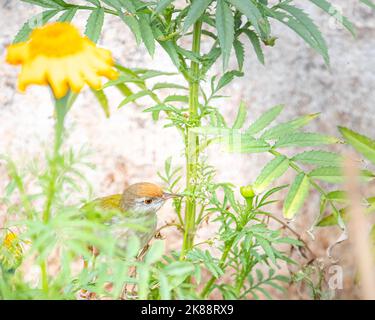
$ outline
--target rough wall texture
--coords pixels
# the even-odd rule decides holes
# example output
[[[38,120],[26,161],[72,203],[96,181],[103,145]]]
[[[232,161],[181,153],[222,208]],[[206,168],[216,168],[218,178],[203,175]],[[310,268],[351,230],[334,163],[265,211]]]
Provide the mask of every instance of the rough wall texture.
[[[339,28],[329,17],[305,2],[299,1],[322,28],[330,49],[331,65],[330,70],[325,66],[321,57],[305,45],[301,39],[280,24],[274,25],[274,34],[279,38],[275,47],[265,47],[266,66],[260,65],[247,41],[246,48],[245,77],[233,81],[224,93],[232,97],[218,101],[220,108],[228,119],[235,118],[236,108],[242,99],[248,107],[250,118],[254,119],[266,108],[282,103],[287,105],[281,119],[289,119],[303,114],[321,112],[321,117],[311,125],[311,129],[330,134],[337,134],[336,124],[348,126],[374,137],[375,65],[375,18],[369,9],[359,5],[357,0],[334,1],[343,6],[344,12],[354,21],[358,31],[358,37],[354,40],[349,33]],[[129,105],[121,109],[116,108],[122,97],[116,92],[109,90],[112,116],[107,120],[88,89],[79,96],[69,116],[68,123],[69,133],[68,144],[76,146],[88,145],[93,154],[90,160],[96,164],[96,170],[88,175],[89,180],[94,184],[94,195],[103,195],[121,191],[124,185],[138,181],[159,181],[156,173],[163,168],[164,160],[171,155],[177,164],[183,163],[181,138],[173,128],[163,129],[163,121],[154,123],[148,114],[142,112],[143,107],[149,105],[146,100],[141,107]],[[29,88],[25,95],[14,92],[18,70],[4,63],[5,49],[23,23],[31,16],[39,12],[39,8],[14,0],[0,0],[0,48],[1,52],[0,75],[0,154],[9,154],[21,163],[40,156],[45,145],[49,146],[52,136],[52,112],[50,96],[46,88]],[[103,33],[99,44],[112,49],[116,59],[126,66],[174,70],[166,55],[159,49],[152,60],[143,47],[137,47],[131,34],[118,18],[106,16]],[[223,153],[220,157],[210,154],[213,163],[218,169],[218,179],[241,185],[251,183],[267,159],[245,155],[227,155]],[[303,231],[309,227],[318,206],[317,198],[313,196],[306,209],[295,224]],[[322,231],[321,242],[312,245],[323,254],[329,243],[336,235],[325,237],[329,232]],[[4,167],[0,164],[0,191],[4,188],[7,178]],[[87,15],[81,14],[73,22],[83,28]],[[161,221],[167,219],[171,208],[167,206],[163,209]],[[172,233],[172,247],[178,245],[180,238]],[[213,73],[219,73],[221,64],[217,64]],[[213,233],[208,227],[203,236]],[[230,63],[234,68],[236,63],[234,59]]]

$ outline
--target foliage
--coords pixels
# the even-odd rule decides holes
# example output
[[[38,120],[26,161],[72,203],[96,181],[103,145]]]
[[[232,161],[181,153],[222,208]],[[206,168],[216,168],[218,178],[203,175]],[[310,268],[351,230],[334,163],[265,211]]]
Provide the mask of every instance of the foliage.
[[[275,46],[279,40],[272,34],[271,21],[280,22],[296,33],[330,65],[327,45],[314,21],[291,0],[278,1],[274,4],[266,0],[195,0],[180,4],[173,0],[148,1],[90,0],[83,4],[75,4],[62,0],[23,1],[45,8],[40,14],[26,22],[14,39],[15,43],[27,40],[36,20],[44,24],[53,19],[70,23],[80,11],[90,11],[84,33],[94,42],[99,41],[106,15],[117,16],[131,31],[138,44],[143,44],[152,57],[159,45],[168,55],[185,84],[164,80],[175,73],[126,67],[118,63],[119,79],[107,82],[103,89],[115,86],[125,97],[118,104],[119,108],[146,98],[154,103],[145,109],[155,121],[163,120],[166,127],[175,127],[181,133],[186,161],[186,169],[174,168],[171,159],[167,159],[164,172],[158,174],[170,191],[176,191],[185,179],[184,200],[174,199],[177,220],[164,227],[173,226],[182,232],[183,244],[180,250],[165,254],[163,240],[154,241],[144,257],[139,255],[139,242],[136,238],[129,240],[126,253],[118,253],[108,226],[94,220],[82,219],[80,206],[69,202],[70,193],[82,193],[88,186],[80,167],[87,164],[81,152],[61,151],[65,113],[57,115],[54,153],[46,155],[47,162],[23,173],[10,159],[6,158],[10,180],[3,198],[10,217],[6,227],[17,229],[18,238],[25,243],[24,261],[30,259],[32,265],[39,265],[41,272],[37,285],[24,280],[23,264],[10,275],[2,264],[0,284],[0,298],[75,298],[82,289],[103,297],[134,299],[208,298],[215,289],[224,299],[271,298],[271,288],[283,292],[283,285],[289,278],[276,272],[282,264],[297,264],[288,256],[286,248],[299,248],[305,245],[290,227],[270,212],[270,205],[278,201],[271,197],[288,188],[283,204],[284,218],[295,218],[313,188],[320,194],[321,202],[318,224],[329,207],[335,222],[344,230],[344,212],[339,208],[343,201],[342,191],[330,192],[325,190],[326,184],[342,183],[341,155],[325,150],[324,146],[343,143],[335,137],[303,130],[318,114],[309,114],[272,126],[284,106],[274,106],[245,128],[247,109],[244,103],[240,104],[235,122],[229,125],[214,102],[221,97],[220,91],[237,77],[242,77],[245,58],[244,41],[249,40],[260,63],[265,64],[264,46]],[[218,145],[229,152],[264,153],[272,158],[253,180],[253,184],[242,189],[242,198],[237,197],[233,184],[215,181],[215,170],[203,157],[204,151]],[[374,163],[373,141],[341,127],[344,139]],[[336,19],[354,35],[355,31],[351,22],[326,0],[309,0],[315,5]],[[214,238],[196,244],[195,235],[205,223],[218,224],[218,231]],[[107,117],[110,109],[104,89],[94,92]],[[295,179],[288,185],[273,186],[289,170],[295,171]],[[48,263],[51,257],[58,259],[59,270],[52,278],[49,274]],[[223,73],[209,78],[210,68],[221,58]],[[202,36],[210,38],[210,48],[206,53],[201,50]],[[228,70],[233,51],[239,67],[235,70]],[[291,231],[292,237],[271,224],[270,219]],[[368,181],[375,177],[370,170],[362,170],[362,177]],[[72,268],[81,258],[86,260],[87,268]],[[184,47],[183,38],[192,39],[192,48]],[[89,248],[93,245],[101,251],[97,258]],[[373,3],[367,0],[361,2],[373,8]],[[208,273],[210,278],[204,282],[201,277]]]

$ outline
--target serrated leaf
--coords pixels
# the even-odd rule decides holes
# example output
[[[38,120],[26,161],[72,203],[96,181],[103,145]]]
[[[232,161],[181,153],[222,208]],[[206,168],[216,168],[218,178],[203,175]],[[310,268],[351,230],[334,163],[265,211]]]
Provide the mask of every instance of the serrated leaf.
[[[342,15],[339,10],[336,9],[332,4],[325,0],[309,0],[313,3],[327,13],[333,17],[340,23],[354,36],[356,36],[355,29],[353,25],[348,19],[348,18]]]
[[[183,33],[187,33],[186,32],[189,28],[191,26],[200,18],[210,4],[211,4],[212,0],[200,0],[198,1],[193,1],[189,9],[187,16],[186,16],[182,30]]]
[[[246,28],[243,32],[246,34],[252,44],[253,47],[257,57],[260,63],[264,65],[265,64],[265,60],[262,48],[258,37],[256,33],[251,30],[247,29]]]
[[[262,170],[260,174],[257,178],[253,185],[254,191],[259,194],[265,190],[269,184],[284,174],[289,167],[289,159],[284,156],[277,156],[269,162],[266,165]]]
[[[232,70],[227,72],[221,77],[215,90],[216,91],[217,91],[224,87],[231,82],[234,78],[235,77],[241,77],[245,74],[244,73],[236,70]]]
[[[57,21],[62,22],[71,22],[75,15],[78,9],[77,7],[73,7],[67,10],[61,15]]]
[[[260,24],[264,19],[261,13],[257,7],[253,2],[252,0],[229,0],[229,2],[233,4],[238,10],[239,11],[245,15],[251,23],[259,35],[261,34]]]
[[[261,137],[262,139],[271,140],[279,138],[284,135],[291,133],[306,125],[311,121],[316,118],[319,114],[310,114],[298,118],[275,126],[265,131]]]
[[[140,44],[142,37],[139,23],[137,19],[133,16],[121,14],[120,17],[122,20],[129,28],[133,34],[136,40],[138,46]]]
[[[61,0],[21,0],[21,1],[36,5],[43,7],[50,8],[62,8],[68,5],[63,1]]]
[[[22,27],[18,32],[13,41],[13,43],[17,43],[26,41],[31,33],[33,29],[40,26],[40,24],[43,25],[59,12],[59,10],[46,10],[28,20]]]
[[[342,135],[345,139],[347,143],[354,147],[357,151],[363,155],[369,160],[373,163],[375,164],[375,140],[373,140],[366,136],[360,134],[354,131],[344,127],[339,127],[339,129]]]
[[[337,165],[341,164],[342,160],[342,156],[339,155],[335,153],[321,150],[310,150],[312,151],[307,151],[296,155],[290,160],[295,161],[302,163],[311,164],[321,166],[328,166]]]
[[[219,41],[223,57],[223,71],[227,68],[229,60],[234,39],[234,20],[232,12],[227,4],[225,0],[217,0],[216,15],[216,27]]]
[[[241,102],[239,107],[238,110],[236,118],[232,127],[232,129],[241,129],[246,119],[247,111],[246,106],[244,102]]]
[[[106,95],[102,89],[98,90],[92,89],[91,90],[97,99],[105,114],[108,119],[110,116],[110,110],[107,96]]]
[[[142,14],[139,14],[139,25],[142,39],[150,55],[153,56],[155,52],[155,41],[153,31],[148,20],[146,15]]]
[[[283,214],[286,219],[292,219],[298,212],[302,206],[309,192],[309,178],[303,173],[297,174],[297,176],[291,186],[285,200],[283,208]]]
[[[237,39],[235,39],[234,43],[233,41],[233,46],[234,48],[237,61],[240,72],[243,68],[244,60],[244,57],[245,53],[243,44]]]
[[[264,113],[253,123],[252,123],[246,131],[246,134],[250,134],[251,135],[255,134],[259,132],[268,126],[272,121],[276,119],[276,117],[280,114],[284,107],[283,105],[279,105],[270,109]]]
[[[329,166],[331,167],[323,167],[317,168],[313,170],[309,173],[309,176],[315,179],[328,182],[331,183],[342,183],[344,180],[343,169],[340,167]],[[360,174],[360,178],[365,181],[369,181],[373,180],[375,176],[371,171],[367,170],[361,170]]]
[[[319,46],[319,45],[311,34],[309,30],[305,26],[305,25],[301,23],[294,17],[281,11],[276,11],[268,10],[269,15],[287,26],[295,32],[312,48],[322,55],[327,65],[329,63],[328,58],[324,53]]]
[[[327,46],[325,41],[320,32],[318,28],[311,19],[302,9],[286,4],[279,4],[278,7],[284,10],[289,13],[306,28],[312,37],[315,41],[319,52],[323,57],[328,66],[329,63],[329,56]]]
[[[334,144],[340,141],[335,137],[317,133],[298,132],[296,133],[288,134],[281,136],[274,146],[275,148],[296,147],[319,146],[319,145]]]
[[[104,20],[104,10],[103,8],[99,8],[97,9],[92,11],[87,21],[85,32],[85,33],[89,39],[90,39],[95,43],[97,42],[100,36]]]
[[[232,153],[261,153],[269,151],[271,147],[268,143],[263,140],[255,139],[245,134],[237,135],[222,137],[219,141],[224,144],[226,148],[225,151]]]

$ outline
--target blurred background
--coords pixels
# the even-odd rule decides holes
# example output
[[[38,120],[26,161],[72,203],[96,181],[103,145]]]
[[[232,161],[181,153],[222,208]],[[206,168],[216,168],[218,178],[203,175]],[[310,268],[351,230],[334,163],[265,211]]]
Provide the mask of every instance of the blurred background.
[[[311,130],[334,135],[338,134],[336,126],[340,124],[375,138],[374,122],[375,82],[375,16],[368,7],[360,6],[358,0],[332,1],[337,4],[355,25],[358,34],[356,39],[326,15],[304,1],[294,1],[308,12],[320,27],[327,41],[332,64],[328,69],[322,58],[293,33],[279,24],[274,24],[273,33],[278,39],[274,47],[264,47],[266,66],[259,63],[247,40],[246,42],[245,76],[234,80],[223,93],[231,97],[215,102],[229,121],[233,120],[240,102],[245,101],[249,112],[249,122],[255,119],[266,109],[278,104],[286,104],[280,120],[285,120],[309,113],[322,113],[310,126]],[[174,165],[183,165],[182,142],[176,130],[172,128],[163,128],[164,121],[153,122],[149,113],[141,112],[149,105],[147,100],[139,100],[139,106],[132,104],[116,109],[122,98],[116,90],[107,90],[111,108],[111,117],[107,119],[89,90],[83,90],[68,116],[67,125],[69,134],[66,144],[78,148],[85,146],[91,151],[90,161],[96,165],[96,169],[88,172],[87,177],[94,187],[93,197],[121,192],[126,185],[140,181],[161,182],[156,173],[163,170],[165,159],[172,156]],[[7,154],[21,165],[43,156],[44,149],[51,144],[53,125],[51,98],[47,88],[32,87],[27,90],[27,94],[20,94],[15,89],[18,69],[4,63],[6,47],[27,19],[40,12],[40,8],[14,0],[0,0],[0,154]],[[315,230],[315,241],[307,233],[319,210],[318,197],[313,194],[292,225],[301,234],[324,264],[338,265],[342,267],[344,278],[343,289],[335,292],[337,298],[356,298],[357,293],[354,287],[354,273],[349,244],[340,244],[333,252],[333,259],[327,258],[326,249],[341,233],[333,228]],[[137,48],[133,35],[117,17],[105,16],[103,32],[98,44],[110,49],[120,64],[131,68],[136,67],[174,71],[174,66],[160,48],[152,59],[143,46]],[[263,156],[225,154],[218,149],[208,151],[209,160],[218,170],[217,180],[231,182],[239,186],[252,183],[262,167],[269,159]],[[177,248],[180,244],[180,235],[172,230],[165,232],[169,248]],[[308,298],[307,293],[302,288],[290,288],[289,298]],[[4,190],[8,177],[4,166],[0,162],[0,194]],[[171,218],[172,212],[170,204],[163,208],[159,218],[161,224]],[[72,21],[83,30],[87,15],[81,13]],[[215,232],[213,225],[208,225],[200,233],[200,238],[207,238]],[[221,73],[221,62],[214,67],[212,75]],[[5,210],[0,206],[0,226],[5,217]],[[233,54],[230,66],[234,70],[237,66]],[[290,181],[286,175],[280,183]],[[173,81],[182,82],[180,78],[174,76]],[[281,217],[281,206],[275,208]],[[77,195],[75,199],[82,199],[83,195]]]

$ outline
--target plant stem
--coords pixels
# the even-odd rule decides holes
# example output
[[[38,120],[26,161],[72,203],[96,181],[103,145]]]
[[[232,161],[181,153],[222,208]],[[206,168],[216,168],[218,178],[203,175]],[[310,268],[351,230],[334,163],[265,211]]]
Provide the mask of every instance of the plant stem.
[[[54,199],[56,183],[58,173],[57,166],[60,155],[60,147],[61,147],[64,128],[64,120],[68,109],[67,104],[69,94],[60,99],[56,99],[55,104],[55,114],[56,118],[55,125],[55,137],[54,144],[53,155],[52,159],[50,163],[50,172],[48,191],[46,203],[43,213],[43,222],[47,223],[49,220],[51,211],[51,207]]]
[[[49,164],[50,172],[46,202],[43,212],[42,218],[43,222],[47,224],[49,222],[51,215],[51,209],[54,199],[56,191],[56,181],[58,178],[58,163],[60,156],[60,149],[62,144],[64,129],[64,124],[65,116],[69,108],[69,99],[70,95],[69,93],[61,99],[55,99],[55,133],[53,155],[51,160]],[[43,291],[48,295],[49,286],[48,281],[47,262],[43,260],[40,264],[42,287]]]
[[[232,247],[235,238],[234,238],[228,242],[225,246],[224,250],[219,263],[219,267],[222,269],[224,266],[228,255]],[[206,298],[209,293],[212,286],[215,282],[216,279],[213,275],[206,284],[201,293],[201,297],[204,299]]]
[[[197,146],[199,146],[199,140],[198,136],[187,129],[185,142],[186,168],[186,188],[189,195],[186,200],[184,223],[184,236],[182,249],[180,258],[184,259],[186,254],[193,246],[195,227],[196,205],[194,197],[194,191],[197,178],[197,170],[199,154]],[[195,126],[199,126],[200,124],[198,112],[199,106],[199,88],[200,74],[199,63],[192,61],[191,64],[191,78],[189,82],[189,116]],[[200,49],[202,25],[202,21],[198,20],[194,25],[193,34],[192,53],[199,55],[200,53]]]

